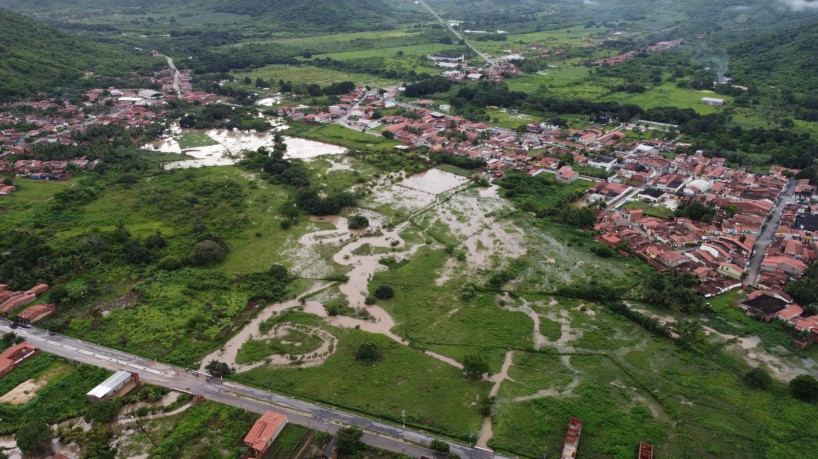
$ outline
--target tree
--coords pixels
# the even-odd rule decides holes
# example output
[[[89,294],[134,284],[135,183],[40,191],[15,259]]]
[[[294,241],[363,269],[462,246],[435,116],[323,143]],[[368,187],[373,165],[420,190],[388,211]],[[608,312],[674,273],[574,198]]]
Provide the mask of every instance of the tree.
[[[447,442],[437,439],[433,439],[430,443],[429,447],[433,450],[444,454],[448,454],[450,450],[450,446]]]
[[[743,379],[746,384],[752,388],[766,390],[770,387],[772,380],[771,376],[764,368],[756,367],[747,372],[744,376]]]
[[[53,437],[53,433],[50,427],[45,422],[39,421],[32,421],[20,427],[15,435],[15,439],[20,450],[27,456],[43,456],[51,453],[51,442]]]
[[[790,381],[789,385],[791,393],[794,397],[803,401],[812,402],[818,399],[818,382],[814,377],[807,375],[800,375]]]
[[[144,245],[149,250],[159,249],[163,248],[167,246],[167,242],[158,230],[157,233],[151,235],[146,238]]]
[[[281,281],[286,281],[289,277],[288,271],[286,267],[276,264],[272,264],[269,269],[268,272],[272,278]]]
[[[683,342],[690,344],[701,341],[703,334],[703,328],[700,322],[696,320],[688,320],[686,321],[681,321],[676,325],[676,330]]]
[[[203,240],[195,245],[191,254],[191,262],[197,266],[209,266],[223,261],[226,255],[225,249],[215,241],[211,240]]]
[[[367,363],[371,363],[377,361],[380,357],[378,348],[376,344],[372,342],[364,342],[359,345],[356,354],[356,360]]]
[[[226,363],[215,360],[213,360],[206,365],[205,369],[211,376],[223,378],[232,374],[235,371]]]
[[[369,226],[369,221],[367,217],[359,215],[352,215],[348,220],[348,228],[354,230],[361,229],[365,228]]]
[[[489,372],[488,364],[482,356],[474,354],[470,354],[465,356],[463,361],[464,373],[469,379],[475,380],[481,378],[483,374]]]
[[[377,298],[382,299],[390,299],[394,297],[394,290],[390,285],[386,284],[379,284],[374,293]]]
[[[3,335],[2,339],[0,339],[0,347],[5,348],[24,342],[25,338],[22,336],[18,335],[14,332],[10,332]]]
[[[394,140],[395,136],[395,134],[391,131],[385,130],[382,132],[382,136],[387,139],[392,140]]]
[[[360,429],[354,428],[343,428],[338,431],[336,445],[339,455],[352,456],[362,448],[363,444],[361,440],[363,433]]]
[[[107,423],[112,421],[116,417],[119,410],[119,404],[113,400],[103,400],[91,405],[86,409],[84,417],[87,422],[92,422]]]

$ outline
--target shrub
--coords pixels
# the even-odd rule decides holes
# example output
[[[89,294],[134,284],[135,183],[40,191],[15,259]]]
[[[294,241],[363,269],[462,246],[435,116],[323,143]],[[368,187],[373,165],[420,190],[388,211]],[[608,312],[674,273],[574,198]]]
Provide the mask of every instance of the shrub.
[[[366,217],[359,215],[354,215],[349,218],[348,223],[348,228],[354,230],[361,229],[365,228],[369,226],[369,221]]]
[[[488,372],[489,370],[488,364],[482,356],[474,354],[470,354],[465,356],[463,361],[464,373],[469,379],[476,380],[482,377],[483,374]]]
[[[767,390],[770,386],[772,382],[772,379],[769,373],[764,369],[760,367],[756,367],[747,372],[744,376],[743,379],[746,384],[751,387],[757,389]]]
[[[814,377],[806,375],[800,375],[790,381],[789,385],[791,393],[795,398],[809,402],[815,401],[818,396],[818,382]]]
[[[223,261],[226,255],[225,249],[215,241],[207,239],[197,243],[194,247],[191,256],[191,262],[197,266],[209,266]]]
[[[377,361],[380,357],[378,348],[376,344],[372,342],[364,342],[359,345],[356,354],[356,360],[367,363],[371,363]]]
[[[433,439],[430,443],[430,448],[435,451],[445,454],[448,454],[450,450],[450,446],[447,442],[437,439]]]
[[[394,297],[394,290],[390,285],[386,284],[380,284],[375,290],[374,294],[376,298],[381,299],[390,299]]]
[[[92,422],[107,423],[115,419],[119,410],[119,404],[113,400],[103,400],[91,405],[86,410],[84,417],[87,422]]]

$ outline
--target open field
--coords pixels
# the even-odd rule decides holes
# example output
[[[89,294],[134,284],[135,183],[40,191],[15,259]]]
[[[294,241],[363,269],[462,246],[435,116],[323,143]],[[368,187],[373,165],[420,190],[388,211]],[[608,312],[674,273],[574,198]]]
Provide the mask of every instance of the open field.
[[[338,350],[321,366],[302,369],[297,368],[272,370],[263,367],[233,376],[237,380],[247,383],[396,421],[400,420],[401,410],[406,410],[407,423],[426,427],[451,436],[465,437],[479,429],[480,419],[472,402],[487,394],[488,386],[484,383],[469,383],[456,369],[422,353],[384,337],[353,329],[327,329],[339,338]],[[355,351],[362,342],[376,343],[381,355],[379,361],[373,364],[363,364],[355,360]],[[439,416],[444,411],[447,416]]]
[[[297,136],[342,146],[352,149],[366,150],[380,152],[384,153],[392,151],[395,146],[400,145],[397,141],[385,139],[381,136],[364,133],[335,124],[321,125],[309,125],[305,123],[292,123],[289,129],[284,132],[288,135]]]
[[[717,112],[722,110],[722,107],[705,105],[701,103],[701,97],[712,97],[726,99],[728,106],[732,101],[732,97],[720,95],[708,90],[698,90],[678,88],[676,85],[670,82],[666,82],[658,86],[641,93],[634,94],[621,92],[608,95],[603,99],[623,103],[630,103],[638,105],[646,109],[661,106],[668,106],[682,108],[691,108],[702,114],[708,114]]]
[[[673,215],[673,211],[667,207],[654,205],[640,201],[630,201],[619,207],[624,210],[643,210],[645,215],[665,219],[670,219]]]
[[[280,80],[291,81],[295,84],[305,84],[316,83],[324,87],[336,82],[352,81],[358,85],[377,87],[384,87],[401,83],[396,80],[391,80],[376,76],[362,73],[351,73],[322,68],[308,65],[289,66],[275,64],[251,70],[234,72],[238,81],[247,76],[254,78],[263,78],[264,80],[277,82]]]
[[[110,373],[106,370],[85,365],[76,365],[68,363],[50,354],[39,354],[25,362],[0,380],[0,395],[5,394],[18,386],[22,383],[31,379],[45,381],[45,385],[38,390],[36,396],[26,403],[15,405],[0,403],[0,435],[17,430],[22,425],[34,419],[43,419],[50,423],[54,423],[82,415],[89,405],[85,394],[95,386],[104,380]]]
[[[387,48],[379,48],[357,51],[344,52],[314,55],[313,59],[327,58],[331,58],[335,60],[344,61],[356,59],[361,59],[377,57],[393,57],[401,50],[405,56],[424,56],[438,52],[455,49],[461,49],[456,45],[445,45],[439,44],[426,44],[402,46]]]

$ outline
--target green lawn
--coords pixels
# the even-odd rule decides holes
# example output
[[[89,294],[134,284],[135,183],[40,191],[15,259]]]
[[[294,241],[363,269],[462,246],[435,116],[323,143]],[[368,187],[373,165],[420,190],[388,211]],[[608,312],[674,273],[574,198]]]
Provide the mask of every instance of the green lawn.
[[[455,49],[461,49],[456,45],[428,44],[421,44],[419,45],[411,45],[387,48],[378,48],[365,50],[344,52],[316,55],[312,57],[317,59],[330,57],[335,60],[343,61],[377,57],[392,57],[397,55],[398,51],[402,51],[405,56],[424,56],[438,52]]]

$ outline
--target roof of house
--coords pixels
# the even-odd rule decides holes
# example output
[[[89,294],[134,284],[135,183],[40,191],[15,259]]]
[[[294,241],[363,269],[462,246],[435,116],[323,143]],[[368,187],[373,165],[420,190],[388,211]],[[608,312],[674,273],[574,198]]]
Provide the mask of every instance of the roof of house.
[[[763,294],[753,298],[749,298],[742,303],[749,308],[765,314],[773,314],[778,312],[785,308],[787,304],[784,300],[767,294]]]
[[[255,450],[260,451],[267,447],[276,434],[280,426],[287,422],[287,417],[279,413],[268,411],[263,414],[255,423],[244,439],[244,443]]]

